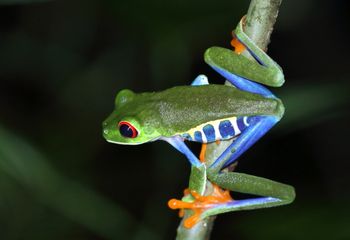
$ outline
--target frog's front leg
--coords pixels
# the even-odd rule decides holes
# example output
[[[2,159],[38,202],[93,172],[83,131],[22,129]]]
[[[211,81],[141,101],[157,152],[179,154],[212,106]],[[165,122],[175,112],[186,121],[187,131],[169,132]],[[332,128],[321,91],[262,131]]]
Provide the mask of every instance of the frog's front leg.
[[[192,166],[197,167],[197,168],[202,166],[203,165],[199,160],[187,146],[184,142],[183,138],[179,136],[174,136],[172,137],[162,137],[161,140],[163,140],[169,143],[170,144],[179,151],[185,155],[190,162]],[[209,84],[208,79],[205,75],[202,74],[197,76],[194,80],[191,85],[194,86],[206,85]]]
[[[201,162],[193,153],[187,146],[184,142],[184,138],[180,137],[182,136],[176,135],[178,136],[168,137],[161,137],[160,139],[165,141],[172,145],[175,148],[180,152],[185,155],[190,162],[192,166],[192,173],[197,175],[196,179],[200,181],[199,182],[190,184],[191,191],[192,190],[197,190],[198,193],[203,193],[203,192],[205,188],[205,183],[207,174],[206,173],[206,165]],[[205,75],[202,74],[197,76],[194,80],[191,85],[194,86],[207,85],[209,84],[208,79]]]
[[[175,136],[171,137],[163,137],[160,139],[167,142],[170,144],[180,152],[185,155],[190,162],[192,166],[199,168],[203,165],[199,160],[187,146],[184,142],[184,139],[179,136]]]

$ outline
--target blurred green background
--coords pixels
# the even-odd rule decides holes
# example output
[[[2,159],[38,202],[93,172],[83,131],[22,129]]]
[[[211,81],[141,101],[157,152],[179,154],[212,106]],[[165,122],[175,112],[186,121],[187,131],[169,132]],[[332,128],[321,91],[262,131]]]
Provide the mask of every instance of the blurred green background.
[[[8,240],[17,239],[173,239],[179,221],[177,213],[168,209],[166,203],[172,197],[180,198],[189,178],[189,165],[186,159],[163,141],[137,146],[124,146],[109,144],[101,137],[101,123],[112,110],[115,95],[120,89],[129,88],[139,92],[165,89],[172,86],[189,84],[200,72],[206,74],[216,83],[222,79],[203,62],[203,53],[207,47],[214,45],[229,47],[230,32],[247,10],[250,1],[201,1],[197,0],[165,1],[156,0],[146,1],[136,0],[124,1],[110,0],[90,1],[0,0],[0,239]],[[284,0],[268,52],[284,68],[286,83],[282,88],[273,90],[286,104],[286,115],[276,127],[242,157],[237,170],[291,184],[296,187],[297,199],[292,205],[270,209],[225,214],[218,217],[211,239],[350,239],[349,140],[350,133],[349,122],[350,91],[349,4],[347,0]]]

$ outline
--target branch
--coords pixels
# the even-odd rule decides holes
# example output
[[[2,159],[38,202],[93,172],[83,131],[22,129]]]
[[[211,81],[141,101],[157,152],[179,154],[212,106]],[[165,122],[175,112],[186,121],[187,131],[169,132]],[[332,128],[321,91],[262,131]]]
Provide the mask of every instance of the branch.
[[[262,49],[266,50],[269,43],[271,34],[277,17],[280,4],[282,0],[251,0],[251,1],[246,18],[246,22],[244,28],[245,33]],[[205,240],[210,238],[210,234],[214,223],[215,217],[210,217],[202,220],[190,229],[183,228],[183,221],[188,216],[185,216],[178,227],[176,240],[188,240],[192,239],[201,240]],[[208,144],[205,157],[208,162],[214,162],[221,154],[233,141],[221,141],[220,144],[212,143]],[[211,192],[211,185],[209,181],[206,182],[208,186],[205,195]]]
[[[244,29],[246,34],[262,49],[266,50],[268,45],[270,41],[270,36],[273,30],[273,25],[275,24],[281,2],[283,0],[251,0],[251,3],[247,13],[246,24]]]

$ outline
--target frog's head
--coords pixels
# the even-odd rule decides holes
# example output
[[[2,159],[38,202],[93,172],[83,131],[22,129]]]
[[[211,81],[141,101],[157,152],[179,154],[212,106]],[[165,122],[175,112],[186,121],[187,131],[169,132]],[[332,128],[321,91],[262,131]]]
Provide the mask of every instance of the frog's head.
[[[136,94],[130,90],[126,89],[119,92],[116,97],[115,102],[115,109],[112,113],[103,123],[103,135],[105,139],[109,142],[120,144],[134,145],[156,140],[160,137],[160,135],[157,130],[157,126],[151,123],[155,121],[147,121],[150,115],[147,111],[142,105],[146,100],[143,94]]]

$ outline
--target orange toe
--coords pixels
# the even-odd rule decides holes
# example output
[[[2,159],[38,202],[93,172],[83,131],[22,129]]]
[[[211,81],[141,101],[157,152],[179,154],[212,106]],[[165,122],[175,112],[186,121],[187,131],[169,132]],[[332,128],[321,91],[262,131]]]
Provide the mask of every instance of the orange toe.
[[[213,191],[211,195],[207,196],[202,196],[194,191],[190,191],[192,196],[194,197],[194,202],[186,202],[176,199],[172,199],[168,202],[168,206],[172,209],[180,209],[179,216],[183,217],[184,213],[184,209],[192,210],[193,214],[184,221],[184,225],[186,228],[190,228],[194,226],[200,219],[201,214],[206,210],[215,206],[226,203],[233,200],[228,190],[222,190],[218,185],[213,184]]]
[[[245,51],[246,48],[245,47],[238,39],[239,38],[234,37],[231,41],[231,46],[234,47],[234,52],[238,54],[240,54],[244,51]]]

